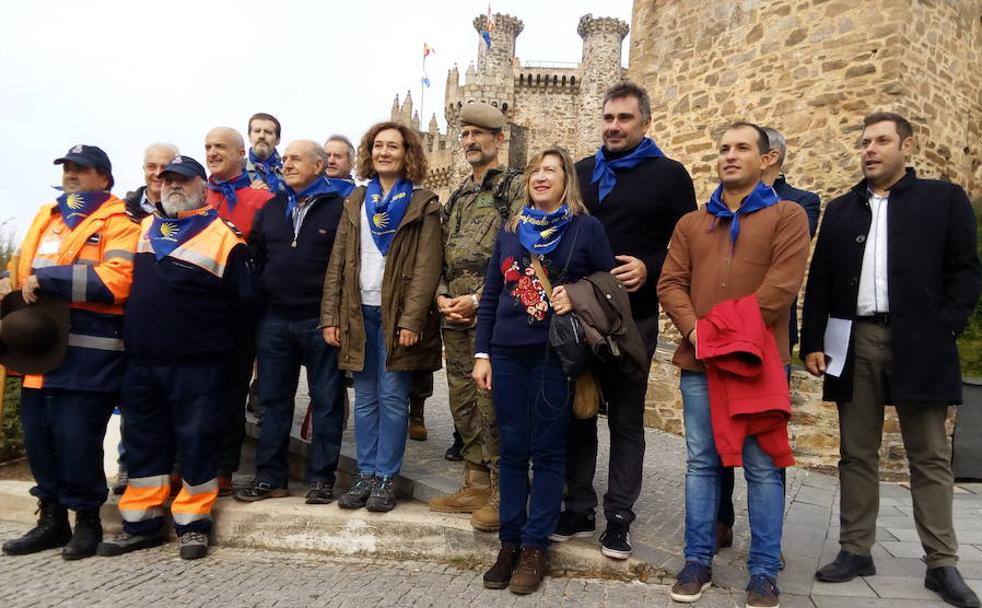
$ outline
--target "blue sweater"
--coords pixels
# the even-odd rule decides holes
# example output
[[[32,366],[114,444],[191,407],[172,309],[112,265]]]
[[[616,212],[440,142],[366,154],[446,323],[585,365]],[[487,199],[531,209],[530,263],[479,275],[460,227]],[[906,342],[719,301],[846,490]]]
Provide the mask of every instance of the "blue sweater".
[[[492,346],[507,347],[534,346],[547,344],[550,317],[553,313],[545,292],[536,278],[531,263],[531,256],[521,244],[517,234],[503,229],[499,233],[489,262],[477,317],[475,352],[490,353]],[[575,282],[594,272],[611,270],[615,265],[610,245],[602,225],[594,216],[578,214],[568,225],[560,243],[553,252],[543,257],[542,264],[553,286]]]

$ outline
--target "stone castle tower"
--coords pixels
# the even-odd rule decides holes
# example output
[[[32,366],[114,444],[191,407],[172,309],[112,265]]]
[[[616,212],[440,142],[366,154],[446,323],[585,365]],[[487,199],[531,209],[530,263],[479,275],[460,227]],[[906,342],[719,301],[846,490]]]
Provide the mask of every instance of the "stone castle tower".
[[[477,63],[468,65],[462,84],[457,66],[448,71],[444,109],[447,126],[446,133],[440,133],[435,115],[430,119],[426,131],[421,131],[419,115],[414,113],[411,96],[407,93],[401,104],[397,95],[392,105],[391,118],[420,130],[428,155],[430,170],[426,185],[438,193],[443,201],[471,171],[463,157],[458,138],[460,109],[464,104],[474,101],[486,102],[502,110],[508,123],[505,131],[506,143],[499,158],[503,164],[522,169],[529,155],[549,145],[558,144],[567,148],[576,159],[594,153],[601,141],[601,103],[604,91],[624,78],[621,49],[629,28],[627,24],[617,19],[585,15],[580,19],[577,31],[583,40],[582,62],[578,63],[540,62],[520,62],[515,53],[515,42],[524,29],[523,21],[511,15],[496,14],[491,48],[479,38]],[[479,32],[486,28],[487,15],[474,18],[473,27]]]

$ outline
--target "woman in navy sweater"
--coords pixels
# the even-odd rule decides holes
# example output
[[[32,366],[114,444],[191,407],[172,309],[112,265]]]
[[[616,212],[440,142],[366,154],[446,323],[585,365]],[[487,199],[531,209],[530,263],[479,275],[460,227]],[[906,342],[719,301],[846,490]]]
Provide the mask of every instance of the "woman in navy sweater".
[[[500,231],[488,267],[478,313],[474,378],[480,388],[492,390],[501,440],[500,483],[501,550],[493,567],[483,577],[487,588],[509,588],[516,593],[526,594],[537,590],[545,570],[545,552],[560,512],[564,479],[567,427],[572,408],[572,388],[547,340],[551,314],[566,314],[573,308],[562,284],[574,282],[594,272],[611,270],[616,263],[601,223],[585,211],[571,158],[563,148],[550,147],[534,156],[526,168],[527,198],[525,207]],[[538,257],[552,287],[551,300],[532,265],[533,256]],[[535,474],[529,484],[529,464]]]

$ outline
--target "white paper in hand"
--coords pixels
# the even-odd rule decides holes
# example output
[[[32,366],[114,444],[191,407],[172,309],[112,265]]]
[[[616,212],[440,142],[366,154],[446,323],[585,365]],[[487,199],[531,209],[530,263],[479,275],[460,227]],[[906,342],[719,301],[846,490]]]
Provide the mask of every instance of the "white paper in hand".
[[[852,323],[852,320],[829,317],[824,337],[825,355],[829,358],[825,373],[838,378],[843,371],[849,346]]]

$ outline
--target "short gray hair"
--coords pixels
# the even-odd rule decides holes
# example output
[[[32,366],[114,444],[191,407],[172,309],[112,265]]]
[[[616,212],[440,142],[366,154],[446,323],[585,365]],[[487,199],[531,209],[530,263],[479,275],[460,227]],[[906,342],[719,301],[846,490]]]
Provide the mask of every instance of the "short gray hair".
[[[327,161],[327,153],[315,140],[296,140],[290,144],[300,143],[304,144],[308,149],[308,153],[311,160],[319,161],[326,165]]]
[[[171,154],[172,157],[176,157],[180,153],[178,147],[172,144],[163,142],[156,142],[146,146],[144,153],[144,158],[154,151],[161,150],[165,151]]]
[[[782,167],[785,160],[787,150],[785,137],[778,131],[772,127],[764,126],[762,128],[768,136],[769,146],[768,152],[776,150],[778,153],[778,159],[777,163],[778,167]]]
[[[349,162],[354,164],[356,152],[354,145],[346,136],[339,134],[333,134],[325,141],[324,146],[333,141],[340,142],[346,146],[348,153]]]

